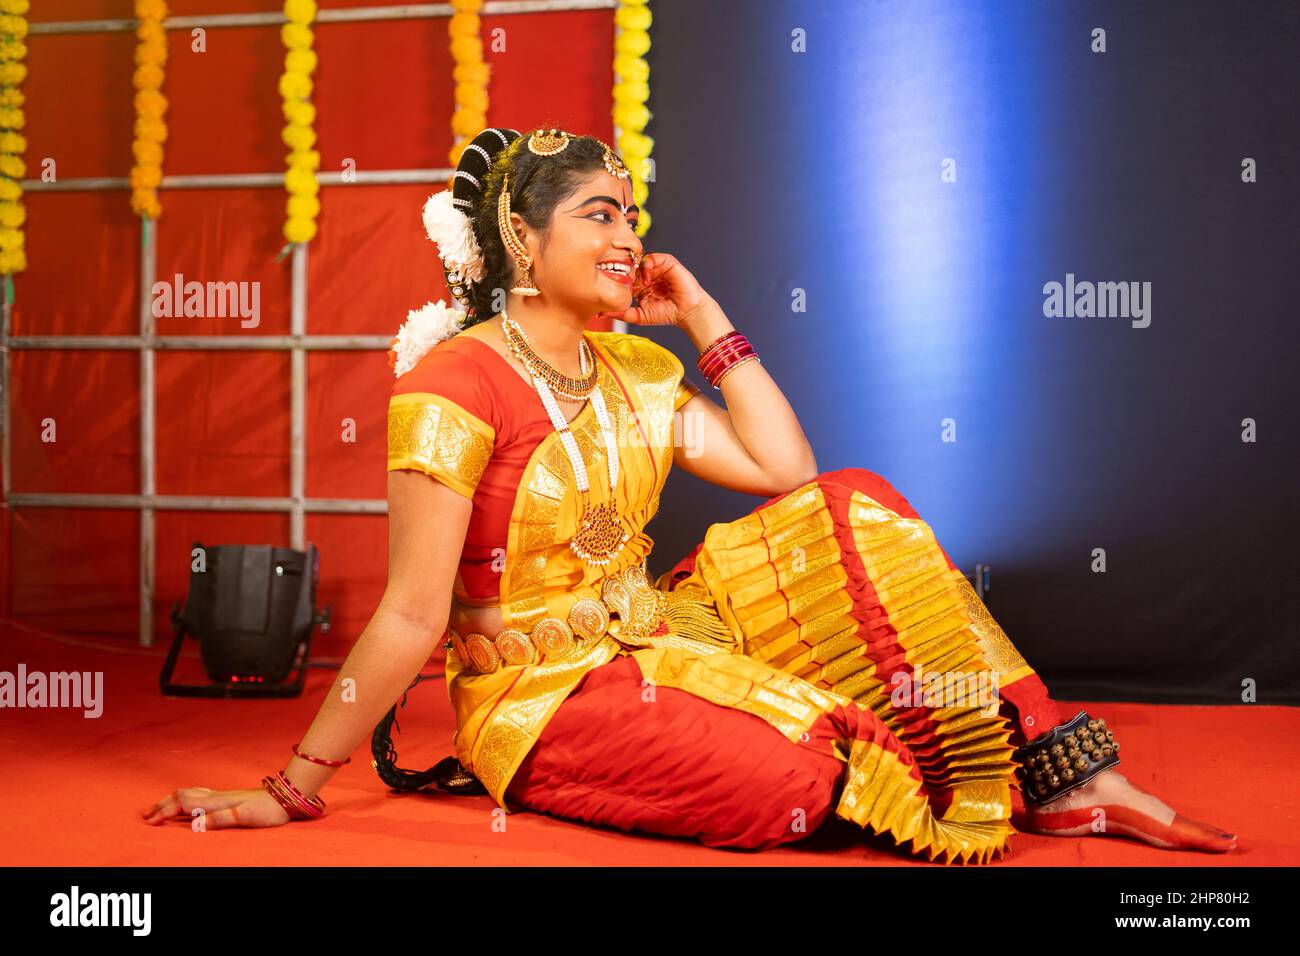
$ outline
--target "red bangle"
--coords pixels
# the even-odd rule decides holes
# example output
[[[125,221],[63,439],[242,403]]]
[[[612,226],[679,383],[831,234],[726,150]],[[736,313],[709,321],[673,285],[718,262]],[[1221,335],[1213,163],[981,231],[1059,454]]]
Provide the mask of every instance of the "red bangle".
[[[754,348],[747,342],[730,346],[711,357],[709,361],[704,363],[701,369],[702,373],[711,380],[715,378],[719,370],[731,364],[739,358],[754,353]]]
[[[712,342],[701,351],[701,358],[706,355],[712,349],[718,346],[718,344],[729,338],[735,337],[740,334],[739,330],[733,330],[723,334]]]
[[[292,749],[295,755],[305,760],[325,766],[334,767],[340,767],[350,763],[351,758],[340,761],[312,756],[301,752],[299,748],[299,744],[295,743]]]
[[[707,374],[707,370],[715,368],[721,363],[726,361],[729,356],[744,352],[752,351],[752,345],[743,336],[738,339],[723,344],[706,356],[702,356],[697,364],[702,373]]]
[[[715,386],[725,372],[739,362],[756,354],[753,348],[747,341],[734,347],[719,355],[707,365],[704,373],[711,383]]]
[[[262,786],[281,806],[292,819],[308,819],[323,817],[325,805],[320,797],[306,798],[290,781],[281,770],[274,776],[268,775],[262,779]]]
[[[733,330],[716,339],[702,351],[697,361],[697,367],[701,367],[709,362],[714,355],[736,341],[743,341],[745,336],[738,330]]]
[[[714,384],[715,389],[720,389],[720,383],[729,373],[737,367],[752,359],[761,363],[761,359],[756,354],[752,353],[746,356],[724,369]]]

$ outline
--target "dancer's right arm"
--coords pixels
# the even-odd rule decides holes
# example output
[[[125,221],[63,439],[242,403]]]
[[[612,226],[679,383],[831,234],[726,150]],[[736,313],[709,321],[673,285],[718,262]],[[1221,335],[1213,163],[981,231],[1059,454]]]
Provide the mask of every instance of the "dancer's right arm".
[[[346,759],[369,737],[377,723],[401,696],[430,657],[448,622],[453,582],[472,512],[472,500],[427,475],[413,470],[397,469],[388,472],[388,581],[378,608],[348,655],[299,747],[303,753],[334,760]],[[175,817],[190,818],[196,808],[203,808],[206,828],[233,826],[275,826],[290,819],[273,797],[260,787],[251,790],[211,791],[204,788],[181,788],[141,813],[150,824]],[[290,755],[284,774],[309,798],[317,793],[337,770]]]

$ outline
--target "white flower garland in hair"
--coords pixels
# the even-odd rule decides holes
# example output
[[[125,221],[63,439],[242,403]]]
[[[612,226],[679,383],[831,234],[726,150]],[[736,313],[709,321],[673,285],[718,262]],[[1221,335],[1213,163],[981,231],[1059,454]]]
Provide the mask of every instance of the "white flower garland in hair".
[[[389,351],[389,362],[397,378],[411,369],[440,342],[457,334],[462,328],[466,313],[449,307],[440,299],[437,303],[431,302],[418,309],[409,311],[407,319],[398,332]]]
[[[423,207],[423,223],[429,239],[437,244],[443,264],[451,274],[450,280],[453,284],[462,283],[467,285],[482,280],[485,274],[483,254],[475,236],[470,220],[463,211],[453,204],[452,189],[444,189],[430,196]]]

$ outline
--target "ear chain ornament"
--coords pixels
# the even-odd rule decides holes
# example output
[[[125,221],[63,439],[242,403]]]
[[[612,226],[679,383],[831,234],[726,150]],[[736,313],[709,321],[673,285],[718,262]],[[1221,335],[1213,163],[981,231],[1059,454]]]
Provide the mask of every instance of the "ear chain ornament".
[[[535,296],[540,294],[540,290],[535,286],[529,273],[532,260],[522,242],[515,233],[510,223],[509,173],[505,173],[503,184],[498,201],[498,226],[506,249],[512,255],[521,274],[515,286],[508,291],[523,296]]]
[[[525,363],[532,376],[534,385],[567,454],[581,499],[579,527],[569,542],[569,549],[589,566],[604,567],[618,555],[630,537],[613,502],[618,487],[619,463],[617,439],[602,392],[594,386],[589,393],[605,445],[611,500],[592,507],[586,466],[570,427],[561,411],[541,369],[546,369],[562,378],[567,378],[537,356],[535,368]],[[522,327],[502,311],[502,323],[508,342],[517,356],[515,338],[520,339],[531,350]],[[593,378],[600,372],[593,359]],[[586,355],[580,348],[580,355],[585,368]],[[590,348],[584,337],[580,345]]]

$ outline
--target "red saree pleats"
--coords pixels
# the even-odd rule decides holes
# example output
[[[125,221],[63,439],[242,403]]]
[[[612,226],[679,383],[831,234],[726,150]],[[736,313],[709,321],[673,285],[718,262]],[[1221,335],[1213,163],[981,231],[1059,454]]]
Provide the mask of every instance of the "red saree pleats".
[[[709,846],[761,849],[800,839],[834,813],[937,859],[986,862],[1006,850],[1014,782],[1011,746],[1061,723],[1057,706],[907,500],[883,478],[862,468],[823,473],[791,493],[769,499],[740,520],[712,525],[704,542],[655,583],[667,591],[686,584],[710,594],[718,612],[741,641],[743,659],[753,662],[740,682],[753,690],[724,698],[646,682],[636,657],[622,657],[591,671],[561,705],[511,782],[507,797],[530,809],[601,825],[694,838]],[[744,708],[762,697],[767,674],[779,674],[823,695],[802,734],[779,729],[801,713],[798,701],[767,721]],[[909,678],[920,696],[921,675],[935,673],[1003,678],[994,700],[898,698],[898,678]]]

